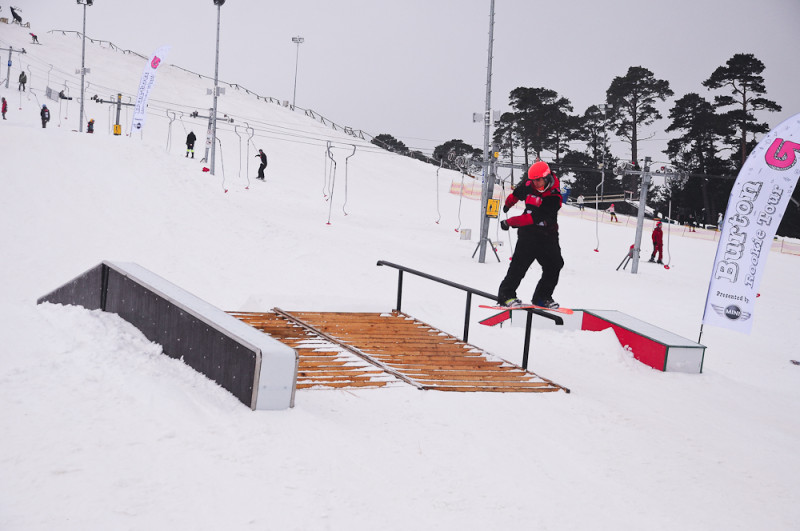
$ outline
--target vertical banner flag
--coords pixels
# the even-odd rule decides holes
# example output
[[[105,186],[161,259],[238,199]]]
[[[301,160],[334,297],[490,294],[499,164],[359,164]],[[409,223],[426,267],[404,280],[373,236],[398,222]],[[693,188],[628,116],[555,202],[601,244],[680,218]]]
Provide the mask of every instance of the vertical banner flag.
[[[735,182],[727,206],[704,309],[703,323],[726,328],[747,334],[751,332],[754,304],[768,253],[777,230],[800,175],[800,118],[798,114],[779,125],[765,136],[748,157]]]
[[[171,47],[167,46],[159,47],[145,66],[140,82],[131,125],[131,134],[141,130],[144,126],[148,98],[155,81],[156,70]]]

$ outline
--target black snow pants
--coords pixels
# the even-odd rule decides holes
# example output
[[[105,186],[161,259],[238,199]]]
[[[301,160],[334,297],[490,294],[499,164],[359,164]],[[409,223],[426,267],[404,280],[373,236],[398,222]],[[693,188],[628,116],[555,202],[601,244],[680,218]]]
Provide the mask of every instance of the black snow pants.
[[[499,288],[498,300],[501,304],[508,299],[517,297],[516,291],[533,262],[538,261],[542,268],[542,275],[533,294],[532,301],[543,301],[551,298],[558,283],[560,272],[564,265],[557,231],[549,231],[542,228],[532,226],[519,229],[517,245],[510,265],[506,275]]]

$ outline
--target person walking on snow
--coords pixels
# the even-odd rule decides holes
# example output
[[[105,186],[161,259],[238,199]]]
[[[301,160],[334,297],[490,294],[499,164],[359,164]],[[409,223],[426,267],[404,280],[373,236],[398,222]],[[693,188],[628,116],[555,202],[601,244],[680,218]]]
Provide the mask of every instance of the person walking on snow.
[[[583,211],[584,209],[584,205],[585,199],[583,195],[579,195],[577,199],[577,203],[578,205],[579,211]]]
[[[40,114],[42,122],[42,127],[45,128],[47,123],[50,119],[50,113],[46,105],[43,105]]]
[[[2,119],[6,121],[7,105],[6,98],[2,97],[1,107],[2,115]]]
[[[549,166],[544,161],[536,161],[529,169],[527,179],[519,183],[505,200],[503,210],[506,214],[519,201],[524,201],[525,213],[500,222],[502,230],[507,230],[511,227],[518,228],[518,242],[506,275],[500,285],[498,293],[499,305],[511,307],[524,305],[517,297],[516,290],[533,262],[537,260],[542,268],[542,275],[535,289],[532,299],[533,304],[555,310],[560,305],[551,298],[559,280],[560,272],[564,265],[559,242],[557,214],[562,205],[562,197],[559,180],[550,170]]]
[[[663,264],[663,239],[662,222],[658,220],[652,233],[652,240],[654,249],[648,262],[655,262],[656,254],[658,254],[657,264]]]
[[[259,154],[255,158],[260,158],[261,162],[260,166],[259,166],[257,179],[265,180],[264,171],[267,166],[267,157],[263,150],[259,148]]]
[[[610,221],[613,222],[619,222],[616,215],[615,210],[615,205],[612,203],[608,209],[608,211],[610,214]]]
[[[186,144],[187,148],[186,157],[188,157],[191,152],[191,158],[194,158],[194,146],[196,139],[196,137],[192,130],[190,131],[186,139]]]
[[[21,91],[25,91],[25,86],[27,82],[27,77],[24,71],[23,70],[20,74],[19,79],[18,77],[19,85],[18,90]]]

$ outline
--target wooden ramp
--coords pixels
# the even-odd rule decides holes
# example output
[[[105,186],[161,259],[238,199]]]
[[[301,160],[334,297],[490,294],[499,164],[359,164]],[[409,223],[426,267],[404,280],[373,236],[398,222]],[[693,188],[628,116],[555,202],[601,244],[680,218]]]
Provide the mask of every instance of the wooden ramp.
[[[422,389],[469,392],[549,392],[568,389],[508,362],[402,313],[388,313],[288,312],[276,308],[271,313],[230,312],[234,316],[296,349],[300,355],[297,389],[316,388],[382,387],[408,384]]]

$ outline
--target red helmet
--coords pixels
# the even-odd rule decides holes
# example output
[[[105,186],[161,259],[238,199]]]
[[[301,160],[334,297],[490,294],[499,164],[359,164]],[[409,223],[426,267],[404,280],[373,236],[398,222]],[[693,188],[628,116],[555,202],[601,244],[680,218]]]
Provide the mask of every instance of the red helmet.
[[[528,171],[528,178],[532,180],[533,179],[549,176],[551,172],[549,167],[546,162],[541,161],[537,161],[532,164]]]

